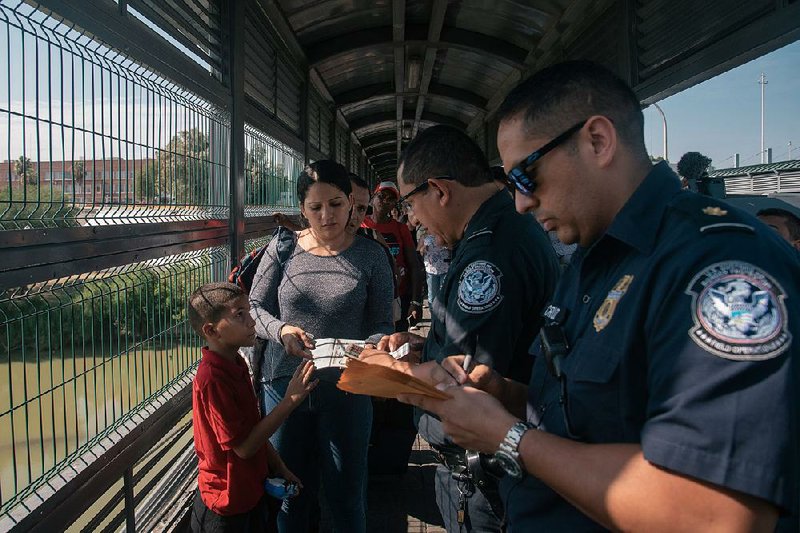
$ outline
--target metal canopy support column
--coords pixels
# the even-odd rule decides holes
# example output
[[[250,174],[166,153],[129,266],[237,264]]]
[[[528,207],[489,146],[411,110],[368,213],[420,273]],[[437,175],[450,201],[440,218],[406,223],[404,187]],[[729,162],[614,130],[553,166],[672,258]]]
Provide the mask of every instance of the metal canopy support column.
[[[397,160],[399,161],[402,143],[403,121],[403,113],[405,85],[405,49],[404,45],[405,31],[405,0],[393,0],[392,5],[393,36],[394,50],[394,75],[396,99],[396,119],[397,123],[396,140],[396,144]]]
[[[303,84],[301,91],[300,114],[301,135],[303,142],[303,165],[307,164],[310,160],[310,124],[309,103],[311,95],[310,86],[310,78],[308,69],[305,69]]]
[[[231,264],[236,265],[244,250],[244,153],[245,149],[244,128],[245,104],[244,81],[244,32],[240,30],[244,25],[246,2],[234,0],[227,0],[226,4],[227,20],[227,34],[228,66],[227,79],[230,93],[231,129],[230,154],[230,214],[229,219]]]

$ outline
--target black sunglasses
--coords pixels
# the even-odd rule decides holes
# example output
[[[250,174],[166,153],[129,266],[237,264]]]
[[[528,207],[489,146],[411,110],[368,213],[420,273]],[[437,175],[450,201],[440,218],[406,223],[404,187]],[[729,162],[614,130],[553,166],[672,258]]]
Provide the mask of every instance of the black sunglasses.
[[[455,180],[455,178],[448,176],[434,176],[436,177],[429,178],[422,182],[406,194],[400,197],[397,203],[399,209],[407,210],[411,208],[410,204],[406,201],[413,195],[425,190],[429,187],[429,183],[430,179]]]
[[[546,154],[564,142],[571,136],[582,128],[588,120],[588,119],[574,125],[564,132],[560,134],[542,147],[533,152],[517,165],[508,172],[508,181],[518,190],[526,195],[532,194],[536,188],[536,183],[534,175],[528,173],[526,169]]]

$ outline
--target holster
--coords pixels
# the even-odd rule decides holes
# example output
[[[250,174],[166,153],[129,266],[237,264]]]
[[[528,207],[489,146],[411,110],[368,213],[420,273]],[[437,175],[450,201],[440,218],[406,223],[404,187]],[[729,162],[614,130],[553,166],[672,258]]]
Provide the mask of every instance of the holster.
[[[499,493],[499,476],[495,474],[487,460],[487,455],[465,450],[457,446],[449,446],[431,445],[437,460],[455,474],[466,476],[476,489],[480,490],[492,508],[495,515],[502,521],[504,517],[504,508]]]

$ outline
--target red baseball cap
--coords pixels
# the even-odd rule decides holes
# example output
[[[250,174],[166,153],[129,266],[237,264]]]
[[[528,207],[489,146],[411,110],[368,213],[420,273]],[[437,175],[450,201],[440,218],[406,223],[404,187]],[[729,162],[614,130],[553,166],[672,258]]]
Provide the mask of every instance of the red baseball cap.
[[[400,196],[399,189],[395,183],[391,181],[384,181],[379,183],[374,192],[376,194],[383,190],[391,190],[396,196],[398,199]]]

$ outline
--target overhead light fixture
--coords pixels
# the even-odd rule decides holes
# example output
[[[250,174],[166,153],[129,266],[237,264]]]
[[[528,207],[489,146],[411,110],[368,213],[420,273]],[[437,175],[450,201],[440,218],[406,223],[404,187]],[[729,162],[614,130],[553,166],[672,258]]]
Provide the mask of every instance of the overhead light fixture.
[[[408,90],[414,90],[419,88],[421,76],[422,60],[418,57],[409,57],[407,60],[407,65],[406,82]]]

